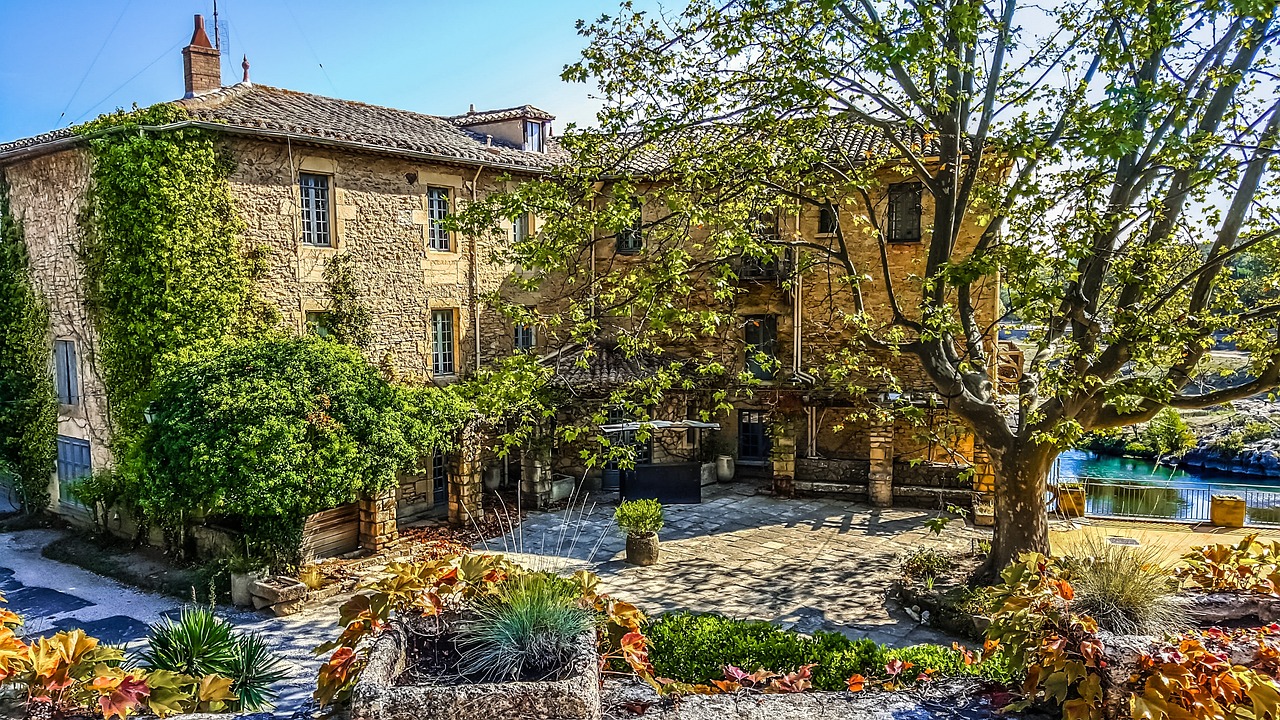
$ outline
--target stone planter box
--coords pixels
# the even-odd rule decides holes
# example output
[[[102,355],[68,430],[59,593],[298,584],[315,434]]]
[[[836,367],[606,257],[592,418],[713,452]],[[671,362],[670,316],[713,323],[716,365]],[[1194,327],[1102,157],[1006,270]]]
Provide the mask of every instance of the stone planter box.
[[[396,685],[397,678],[406,670],[408,641],[405,631],[399,626],[394,625],[374,641],[368,664],[353,690],[350,707],[350,720],[497,720],[501,718],[542,718],[560,720],[601,720],[599,662],[594,631],[581,635],[569,674],[565,679],[556,681],[458,684],[454,685]]]
[[[1211,496],[1210,516],[1211,524],[1218,527],[1241,528],[1245,525],[1246,507],[1245,500],[1241,497],[1229,495],[1215,495]]]
[[[1079,517],[1084,515],[1086,504],[1086,496],[1084,488],[1077,487],[1060,486],[1055,490],[1057,510],[1065,517]]]

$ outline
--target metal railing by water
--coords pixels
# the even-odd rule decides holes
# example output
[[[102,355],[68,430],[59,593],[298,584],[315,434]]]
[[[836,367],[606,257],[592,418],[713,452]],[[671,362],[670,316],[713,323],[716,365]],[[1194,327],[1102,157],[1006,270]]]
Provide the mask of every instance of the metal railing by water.
[[[1064,486],[1082,486],[1085,492],[1085,514],[1092,517],[1153,519],[1194,522],[1208,522],[1210,518],[1211,500],[1214,495],[1229,495],[1244,498],[1246,506],[1246,523],[1250,525],[1280,525],[1280,488],[1247,486],[1234,484],[1220,486],[1199,484],[1147,484],[1119,482],[1113,479],[1084,477],[1055,477],[1050,486],[1050,512],[1061,512],[1061,507],[1058,500],[1060,483]]]

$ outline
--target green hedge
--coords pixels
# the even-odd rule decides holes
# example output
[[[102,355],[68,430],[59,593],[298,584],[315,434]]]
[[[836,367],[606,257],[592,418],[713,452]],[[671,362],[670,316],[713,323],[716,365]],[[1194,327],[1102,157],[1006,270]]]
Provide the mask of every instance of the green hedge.
[[[867,639],[852,640],[839,633],[821,631],[809,636],[783,629],[769,622],[738,620],[719,615],[677,612],[663,615],[650,621],[643,629],[649,640],[649,655],[658,676],[689,683],[703,683],[724,678],[724,666],[732,665],[748,672],[763,669],[780,672],[789,672],[813,663],[813,688],[820,690],[845,690],[849,677],[855,673],[870,677],[884,676],[885,664],[894,659],[912,663],[917,673],[927,668],[942,676],[976,675],[1007,683],[1012,674],[1003,658],[998,657],[977,665],[966,665],[962,653],[951,648],[928,644],[894,650]]]

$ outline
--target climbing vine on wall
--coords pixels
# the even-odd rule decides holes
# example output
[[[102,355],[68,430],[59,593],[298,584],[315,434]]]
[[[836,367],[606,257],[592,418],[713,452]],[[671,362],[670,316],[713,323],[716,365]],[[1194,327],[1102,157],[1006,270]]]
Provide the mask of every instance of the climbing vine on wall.
[[[8,474],[17,499],[25,513],[42,511],[49,503],[48,486],[56,455],[57,403],[50,367],[51,350],[48,344],[49,315],[47,306],[33,286],[21,224],[10,212],[7,184],[0,175],[0,339],[0,428],[0,485],[4,485]]]
[[[363,294],[356,277],[351,257],[348,253],[334,256],[327,264],[324,273],[329,305],[327,313],[327,329],[333,338],[339,342],[364,349],[372,342],[372,314],[363,300]]]
[[[161,364],[206,349],[229,337],[254,334],[271,322],[252,290],[253,259],[241,247],[242,220],[237,216],[227,180],[232,165],[208,131],[189,127],[163,128],[186,117],[183,109],[163,103],[141,110],[111,114],[79,128],[88,138],[93,159],[92,184],[84,217],[87,295],[101,339],[100,353],[117,444],[130,442],[143,420],[148,392]]]

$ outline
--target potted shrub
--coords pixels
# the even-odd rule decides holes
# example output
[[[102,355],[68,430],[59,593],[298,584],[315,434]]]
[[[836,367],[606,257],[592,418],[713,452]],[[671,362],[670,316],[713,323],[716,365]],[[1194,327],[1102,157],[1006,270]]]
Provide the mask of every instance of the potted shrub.
[[[626,559],[628,563],[643,566],[655,564],[659,557],[659,543],[658,532],[664,526],[663,506],[654,499],[639,499],[621,503],[615,511],[615,519],[620,529],[626,536]]]
[[[252,606],[252,594],[251,590],[255,583],[266,578],[268,574],[266,566],[262,561],[247,555],[235,555],[227,562],[227,568],[230,578],[230,593],[231,601],[234,605],[243,607]]]
[[[1086,495],[1084,486],[1079,483],[1063,483],[1056,486],[1057,511],[1066,517],[1078,517],[1084,515],[1086,504]]]
[[[1246,506],[1244,498],[1234,495],[1212,495],[1211,500],[1210,515],[1211,523],[1215,526],[1233,528],[1239,528],[1245,526]]]

